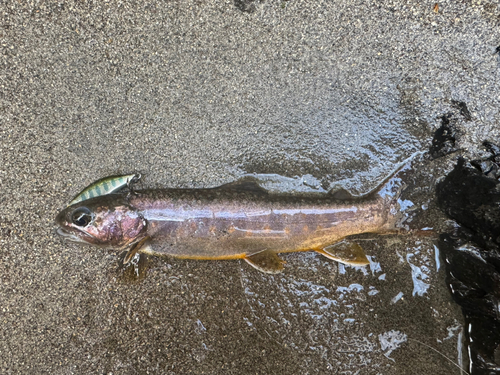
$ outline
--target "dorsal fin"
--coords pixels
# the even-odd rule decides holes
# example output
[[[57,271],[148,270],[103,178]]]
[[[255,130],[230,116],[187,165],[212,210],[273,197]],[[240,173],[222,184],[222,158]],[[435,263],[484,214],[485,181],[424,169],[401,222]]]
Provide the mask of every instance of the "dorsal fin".
[[[334,199],[341,200],[350,200],[354,199],[354,197],[350,192],[345,189],[342,188],[334,191],[332,189],[328,194],[334,198]]]
[[[236,181],[226,184],[220,186],[213,189],[218,189],[222,190],[231,191],[242,192],[242,191],[255,193],[262,194],[268,194],[268,191],[261,187],[254,179],[250,177],[246,177]]]

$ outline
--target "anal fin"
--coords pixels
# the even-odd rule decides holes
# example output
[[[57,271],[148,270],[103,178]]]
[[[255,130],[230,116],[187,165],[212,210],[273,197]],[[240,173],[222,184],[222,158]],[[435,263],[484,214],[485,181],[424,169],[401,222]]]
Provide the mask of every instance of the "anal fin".
[[[316,249],[316,253],[317,252],[321,254],[330,259],[346,264],[356,266],[365,266],[369,264],[369,262],[364,251],[360,245],[354,242],[350,242],[345,240],[340,242],[327,246],[321,249]]]
[[[278,255],[274,252],[269,250],[265,250],[258,253],[253,254],[245,257],[244,260],[253,267],[262,272],[267,273],[274,274],[282,272],[284,267],[283,265],[284,261],[278,257]]]

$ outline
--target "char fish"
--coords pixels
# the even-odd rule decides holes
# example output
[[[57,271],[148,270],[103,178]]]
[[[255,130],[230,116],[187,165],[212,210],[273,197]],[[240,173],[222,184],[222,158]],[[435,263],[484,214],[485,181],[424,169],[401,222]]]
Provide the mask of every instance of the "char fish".
[[[123,263],[130,261],[136,252],[192,259],[220,260],[227,259],[243,259],[260,271],[274,274],[283,270],[283,262],[277,254],[283,252],[315,251],[329,258],[343,263],[360,266],[368,264],[368,259],[360,246],[345,239],[350,236],[365,233],[385,234],[399,232],[403,217],[398,202],[401,186],[399,177],[391,176],[381,186],[365,196],[355,198],[344,190],[322,194],[307,194],[295,195],[270,193],[251,180],[245,179],[215,188],[201,189],[174,189],[152,190],[106,194],[70,205],[57,216],[58,233],[69,240],[128,251]]]

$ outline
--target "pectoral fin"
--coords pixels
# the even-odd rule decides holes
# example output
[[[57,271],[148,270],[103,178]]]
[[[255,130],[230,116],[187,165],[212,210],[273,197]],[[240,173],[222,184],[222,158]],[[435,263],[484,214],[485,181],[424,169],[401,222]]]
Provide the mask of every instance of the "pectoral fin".
[[[364,266],[370,264],[361,246],[354,242],[345,241],[341,241],[332,245],[327,246],[321,249],[317,249],[316,251],[330,259],[346,264],[356,266]]]
[[[250,255],[243,259],[253,267],[262,272],[273,274],[279,273],[283,271],[284,266],[283,265],[284,261],[278,257],[278,255],[274,252],[269,250],[265,250],[258,253]]]
[[[128,251],[123,260],[123,264],[125,265],[129,263],[135,255],[136,253],[140,252],[144,249],[148,248],[149,244],[149,237],[145,237],[133,245],[132,246]]]

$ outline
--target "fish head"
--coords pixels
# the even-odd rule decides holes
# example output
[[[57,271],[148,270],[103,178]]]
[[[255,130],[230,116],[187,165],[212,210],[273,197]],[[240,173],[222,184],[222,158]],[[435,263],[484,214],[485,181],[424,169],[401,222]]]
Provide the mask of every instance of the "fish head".
[[[132,208],[112,195],[106,195],[70,205],[58,214],[55,221],[58,226],[57,233],[66,239],[77,242],[82,242],[100,246],[113,247],[122,247],[142,238],[146,235],[147,224],[145,219]]]

